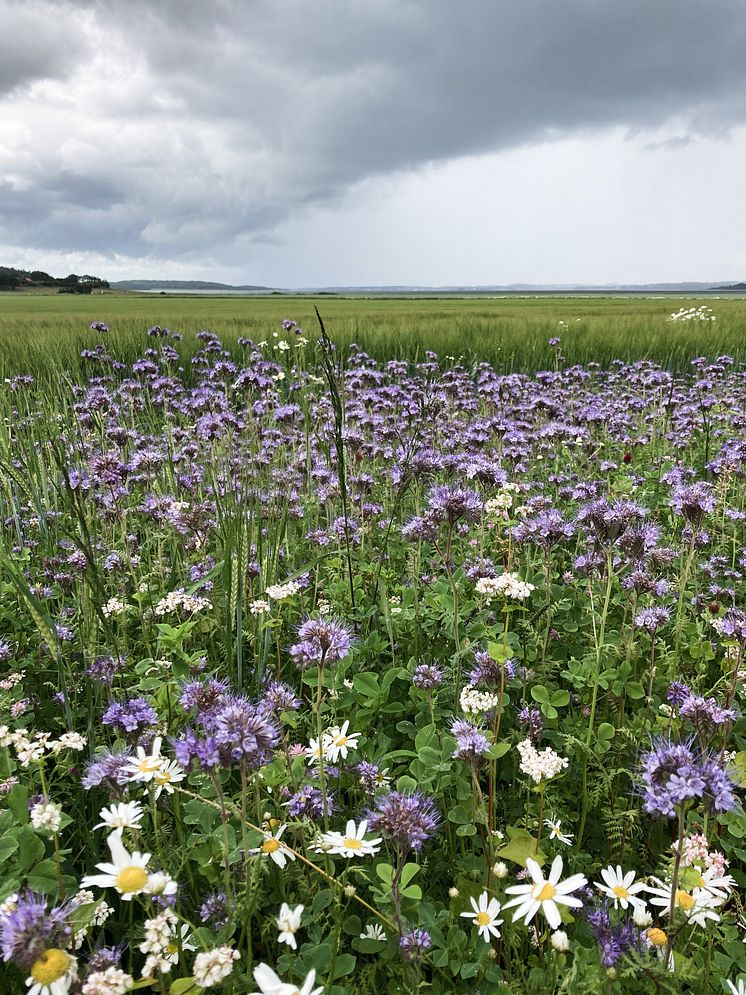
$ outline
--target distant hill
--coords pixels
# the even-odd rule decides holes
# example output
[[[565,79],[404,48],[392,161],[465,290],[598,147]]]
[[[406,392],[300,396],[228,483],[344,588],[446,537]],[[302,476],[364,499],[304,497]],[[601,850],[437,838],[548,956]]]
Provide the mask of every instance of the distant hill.
[[[195,290],[206,291],[210,290],[221,291],[268,291],[274,289],[269,287],[254,285],[230,285],[218,282],[200,281],[156,280],[124,280],[110,283],[113,289],[130,290]]]
[[[746,292],[746,282],[742,282],[736,284],[717,287],[712,289],[720,291],[729,291]]]

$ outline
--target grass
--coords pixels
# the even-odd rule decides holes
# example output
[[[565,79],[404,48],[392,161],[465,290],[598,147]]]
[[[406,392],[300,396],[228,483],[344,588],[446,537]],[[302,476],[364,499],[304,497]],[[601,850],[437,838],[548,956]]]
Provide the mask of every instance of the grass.
[[[355,342],[377,358],[421,359],[427,351],[490,362],[503,370],[529,371],[553,366],[554,357],[547,338],[560,335],[567,363],[597,362],[605,366],[615,359],[630,360],[648,358],[673,369],[685,369],[695,356],[729,353],[739,362],[746,362],[746,298],[509,296],[497,297],[344,297],[328,296],[204,297],[113,294],[85,296],[0,294],[0,372],[4,376],[47,369],[52,358],[54,369],[78,373],[81,349],[92,347],[98,337],[87,328],[92,320],[106,321],[111,327],[110,348],[127,362],[142,350],[142,331],[156,323],[189,336],[206,328],[219,334],[231,349],[240,335],[260,340],[270,336],[283,318],[295,318],[314,338],[317,330],[313,307],[317,305],[333,340],[340,346]],[[670,322],[670,312],[705,302],[717,316],[716,322]]]

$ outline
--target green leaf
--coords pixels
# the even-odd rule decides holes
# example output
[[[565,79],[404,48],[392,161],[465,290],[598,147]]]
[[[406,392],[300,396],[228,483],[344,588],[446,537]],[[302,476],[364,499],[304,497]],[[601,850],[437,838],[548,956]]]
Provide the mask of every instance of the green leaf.
[[[402,870],[400,878],[401,886],[404,887],[420,872],[420,865],[413,863],[407,863]]]
[[[18,842],[14,835],[9,834],[0,838],[0,865],[4,865],[4,863],[18,848]]]
[[[531,696],[537,702],[546,704],[550,701],[548,690],[542,685],[535,685],[531,690]]]
[[[324,889],[316,894],[314,897],[311,908],[311,913],[313,917],[315,917],[332,903],[333,899],[333,893],[331,889]]]
[[[174,980],[169,989],[170,995],[197,995],[205,989],[198,986],[193,976]],[[149,983],[152,984],[152,980],[149,979]],[[137,988],[138,984],[133,987]]]
[[[380,690],[378,678],[376,674],[368,672],[354,674],[353,681],[353,685],[355,689],[367,698],[374,699],[380,696]]]
[[[57,874],[55,861],[52,859],[46,859],[37,864],[27,875],[27,883],[30,890],[36,892],[48,894],[56,890],[58,886]]]
[[[551,704],[555,707],[563,707],[570,703],[570,695],[568,691],[563,689],[561,689],[554,692],[551,697]]]
[[[458,825],[468,824],[471,820],[471,815],[463,805],[457,805],[449,810],[447,817],[449,822],[452,822]]]
[[[332,981],[351,973],[354,969],[356,965],[356,957],[348,953],[343,953],[338,956],[335,966]]]
[[[508,860],[525,867],[527,858],[531,857],[541,866],[545,859],[543,854],[536,850],[536,840],[528,831],[517,827],[507,827],[509,841],[497,849],[496,855],[499,859]]]
[[[390,887],[394,874],[394,869],[392,865],[384,862],[376,865],[376,873],[380,880],[382,881]]]
[[[511,747],[510,743],[504,742],[494,744],[487,750],[485,755],[490,758],[496,760],[507,754]]]
[[[28,789],[27,785],[19,783],[12,788],[7,797],[8,807],[15,817],[17,821],[23,825],[29,823],[28,794]]]

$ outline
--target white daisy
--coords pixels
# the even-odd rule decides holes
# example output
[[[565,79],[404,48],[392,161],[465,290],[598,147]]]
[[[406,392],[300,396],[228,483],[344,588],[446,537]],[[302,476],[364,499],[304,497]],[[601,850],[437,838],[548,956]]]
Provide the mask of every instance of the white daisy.
[[[346,760],[349,750],[355,750],[359,747],[357,741],[360,737],[361,733],[352,733],[348,734],[349,720],[346,720],[341,727],[333,727],[329,729],[327,734],[330,741],[326,747],[327,757],[332,763],[336,763],[340,757]]]
[[[156,786],[155,795],[157,799],[161,794],[164,790],[167,794],[173,794],[175,784],[185,779],[185,773],[179,764],[175,761],[169,761],[162,757],[162,763],[159,769],[155,773],[153,777],[153,781]]]
[[[311,970],[304,981],[301,988],[297,988],[295,985],[283,982],[278,976],[268,965],[261,963],[253,971],[254,978],[260,990],[250,995],[319,995],[323,992],[324,986],[313,987],[316,975],[315,969]]]
[[[310,738],[309,745],[304,751],[310,766],[320,762],[322,755],[325,760],[329,759],[327,753],[331,741],[327,735],[323,735],[320,747],[318,738]]]
[[[545,819],[544,822],[545,827],[550,830],[550,839],[557,839],[568,846],[572,844],[574,834],[563,833],[561,828],[562,824],[560,820]]]
[[[381,838],[366,841],[364,837],[367,830],[367,820],[362,820],[358,828],[353,820],[349,820],[346,825],[345,835],[338,832],[329,832],[321,834],[319,849],[325,852],[342,856],[348,859],[360,856],[367,856],[376,854],[380,849]]]
[[[129,853],[123,845],[121,837],[118,833],[113,833],[106,839],[112,856],[112,863],[96,864],[97,868],[104,873],[97,875],[88,875],[81,880],[81,887],[96,886],[102,888],[114,887],[125,901],[130,901],[133,897],[146,891],[149,877],[146,868],[151,855],[137,852]]]
[[[639,892],[645,890],[645,885],[641,882],[634,883],[635,873],[634,869],[623,874],[621,866],[617,865],[615,870],[611,865],[600,872],[605,883],[595,882],[594,886],[613,901],[615,909],[620,905],[624,911],[632,904],[633,909],[645,907],[646,903],[644,899],[635,897]]]
[[[106,828],[120,835],[124,829],[140,829],[140,822],[144,813],[141,804],[137,801],[112,804],[109,808],[103,808],[99,814],[102,821],[93,828]]]
[[[746,983],[742,980],[738,981],[737,985],[728,980],[726,982],[730,989],[732,995],[746,995]]]
[[[77,977],[77,964],[75,958],[65,951],[59,948],[50,948],[41,953],[31,966],[30,975],[26,980],[26,985],[30,987],[27,995],[67,995],[73,983]]]
[[[501,934],[498,927],[504,921],[498,917],[501,910],[501,906],[497,899],[489,897],[489,893],[485,891],[480,896],[478,902],[471,896],[470,901],[474,912],[461,912],[461,917],[471,918],[478,927],[478,934],[483,938],[485,942],[489,943],[492,937],[499,938]]]
[[[548,879],[544,878],[539,864],[531,858],[527,858],[526,866],[533,883],[508,887],[506,893],[519,896],[506,903],[503,908],[517,907],[512,917],[514,922],[523,917],[526,926],[531,921],[538,911],[542,911],[552,929],[557,929],[561,923],[561,915],[557,904],[578,908],[583,907],[580,899],[572,897],[571,893],[586,885],[588,880],[581,874],[576,874],[560,882],[563,866],[562,856],[558,856],[553,860]]]
[[[295,861],[295,856],[281,840],[282,836],[288,824],[282,824],[274,833],[270,832],[264,832],[264,842],[257,848],[250,850],[250,853],[268,857],[281,869],[285,867],[288,859]]]
[[[708,921],[719,921],[719,914],[713,910],[722,905],[722,900],[715,897],[704,889],[696,888],[691,892],[684,889],[677,888],[674,897],[674,913],[677,909],[682,912],[687,921],[704,928]],[[659,907],[662,915],[666,916],[670,914],[671,900],[671,883],[665,883],[659,879],[652,878],[656,887],[647,886],[647,891],[653,896],[650,900],[651,905]]]
[[[160,752],[162,737],[156,737],[153,741],[150,754],[147,754],[144,748],[140,746],[137,747],[137,756],[129,759],[125,770],[131,780],[147,783],[155,778],[156,774],[160,771],[165,761]]]
[[[304,905],[299,905],[292,909],[285,903],[283,903],[276,921],[279,932],[278,939],[278,943],[287,943],[293,950],[297,949],[297,944],[294,935],[300,927],[302,913],[304,909]]]

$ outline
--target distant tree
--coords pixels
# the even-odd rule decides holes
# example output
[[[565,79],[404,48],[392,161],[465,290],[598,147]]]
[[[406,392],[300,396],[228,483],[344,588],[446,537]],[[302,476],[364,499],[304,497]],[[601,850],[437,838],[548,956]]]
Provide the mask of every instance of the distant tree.
[[[0,291],[11,291],[15,290],[19,283],[17,276],[10,272],[0,272]]]
[[[29,274],[30,278],[35,282],[44,283],[50,283],[55,282],[54,278],[44,271],[35,270]]]
[[[61,282],[66,285],[74,286],[78,285],[80,281],[80,277],[73,273],[64,278]]]

